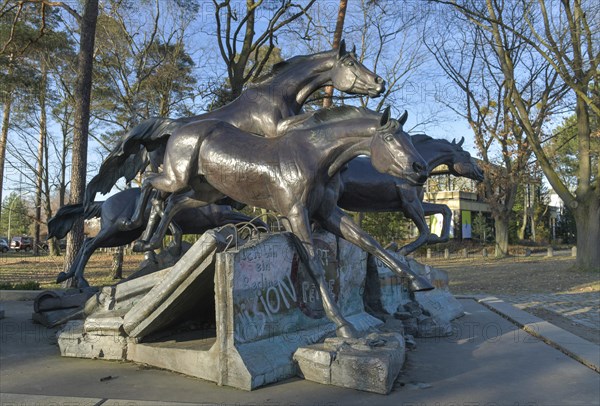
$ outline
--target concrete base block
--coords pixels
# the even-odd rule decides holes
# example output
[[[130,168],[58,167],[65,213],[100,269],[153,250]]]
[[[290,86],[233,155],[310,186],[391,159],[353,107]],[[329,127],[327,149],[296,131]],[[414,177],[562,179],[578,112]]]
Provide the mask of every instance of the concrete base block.
[[[315,382],[383,394],[389,394],[405,360],[405,343],[403,338],[400,334],[392,333],[372,333],[366,337],[359,339],[329,338],[324,343],[299,348],[294,355],[294,359],[297,363],[301,374],[304,378]]]
[[[98,334],[88,333],[84,331],[84,322],[80,320],[69,321],[62,330],[57,333],[58,343],[62,356],[71,357],[97,359],[118,360],[122,360],[126,359],[127,349],[127,342],[125,337],[119,333],[105,334]]]

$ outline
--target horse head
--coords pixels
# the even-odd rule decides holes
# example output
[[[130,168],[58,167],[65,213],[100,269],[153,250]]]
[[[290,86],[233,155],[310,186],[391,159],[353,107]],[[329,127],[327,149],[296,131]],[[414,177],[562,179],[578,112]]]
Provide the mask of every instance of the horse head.
[[[412,183],[420,185],[426,181],[428,173],[427,164],[415,148],[409,135],[402,129],[407,119],[407,111],[397,120],[390,118],[390,109],[388,106],[382,116],[376,133],[371,142],[371,161],[374,167],[377,171],[405,179]]]
[[[346,51],[345,41],[341,40],[331,73],[331,82],[335,88],[346,93],[355,94],[367,95],[371,97],[378,97],[385,89],[385,83],[384,79],[368,69],[356,58],[355,51],[355,47],[351,52]]]
[[[483,171],[477,164],[471,156],[470,153],[462,149],[462,145],[464,142],[464,136],[458,143],[454,140],[448,144],[450,144],[451,163],[448,166],[450,173],[455,176],[466,177],[478,181],[483,181],[484,177]]]

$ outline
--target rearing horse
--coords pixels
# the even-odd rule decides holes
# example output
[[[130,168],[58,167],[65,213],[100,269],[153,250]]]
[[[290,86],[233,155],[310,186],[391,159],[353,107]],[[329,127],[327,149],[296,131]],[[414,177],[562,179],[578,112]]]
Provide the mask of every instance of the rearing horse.
[[[389,107],[383,115],[369,110],[352,107],[340,107],[316,112],[295,123],[281,137],[271,138],[258,137],[221,121],[209,120],[200,121],[181,128],[172,135],[167,145],[163,173],[150,174],[142,186],[145,191],[154,189],[171,193],[163,218],[152,240],[144,249],[153,249],[152,244],[158,243],[176,211],[187,206],[179,198],[197,205],[206,205],[228,196],[242,203],[275,211],[287,218],[286,228],[297,236],[302,244],[300,252],[306,251],[305,260],[307,267],[318,284],[327,316],[336,324],[338,336],[356,336],[356,331],[341,315],[325,283],[323,266],[315,252],[310,223],[315,220],[325,229],[351,242],[379,258],[394,271],[408,277],[414,290],[428,290],[433,288],[428,281],[415,274],[404,264],[388,253],[371,237],[356,225],[351,218],[337,206],[340,180],[339,171],[350,160],[359,155],[369,155],[377,170],[422,183],[426,172],[426,163],[414,148],[409,136],[402,129],[407,114],[397,121],[389,118]],[[186,146],[193,151],[185,157],[189,162],[182,162],[180,153]],[[194,200],[184,193],[190,186],[195,193]]]
[[[450,228],[451,212],[446,205],[423,202],[424,193],[422,184],[416,184],[406,179],[399,178],[378,172],[373,166],[368,158],[358,157],[351,161],[341,173],[343,188],[338,203],[341,208],[352,211],[365,212],[388,212],[401,211],[416,224],[419,234],[418,239],[400,248],[399,253],[407,255],[426,243],[436,243],[448,241]],[[483,172],[473,160],[468,152],[461,148],[464,138],[458,142],[432,138],[424,134],[411,136],[415,147],[425,160],[430,171],[439,165],[446,164],[453,175],[465,177],[478,181],[483,181]],[[423,216],[441,213],[444,219],[441,236],[430,234],[430,230]]]
[[[339,49],[305,56],[296,56],[275,65],[271,73],[258,82],[248,87],[239,97],[228,104],[216,110],[195,116],[176,119],[160,118],[153,118],[146,120],[133,128],[103,162],[98,173],[87,185],[84,203],[86,207],[93,203],[96,193],[108,193],[120,177],[125,177],[126,181],[130,181],[151,163],[155,172],[162,162],[165,146],[169,137],[175,129],[195,121],[206,119],[214,119],[226,122],[245,131],[268,137],[277,136],[280,121],[300,113],[304,103],[313,92],[328,84],[343,92],[377,97],[385,90],[385,83],[382,78],[369,70],[357,60],[354,49],[350,52],[346,51],[345,42],[341,41]]]

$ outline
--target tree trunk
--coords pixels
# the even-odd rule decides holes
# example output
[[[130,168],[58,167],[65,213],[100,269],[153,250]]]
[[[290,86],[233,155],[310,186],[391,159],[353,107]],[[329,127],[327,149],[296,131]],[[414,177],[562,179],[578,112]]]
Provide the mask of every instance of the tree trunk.
[[[70,204],[82,203],[86,185],[87,151],[90,114],[90,104],[95,33],[98,14],[98,0],[86,0],[84,7],[84,12],[80,20],[80,48],[78,58],[78,67],[75,91],[75,106],[74,127],[72,157],[71,187]],[[67,249],[64,264],[65,273],[71,266],[84,240],[84,223],[82,218],[75,222],[67,238]],[[73,286],[75,282],[71,279],[64,282],[65,287]]]
[[[47,133],[46,98],[46,91],[47,75],[46,66],[42,56],[40,59],[40,69],[41,73],[40,86],[38,98],[40,111],[40,128],[36,172],[35,203],[34,235],[33,242],[33,255],[39,255],[41,221],[42,189],[44,170],[44,155]]]
[[[65,197],[66,195],[67,182],[66,180],[67,160],[69,152],[69,141],[68,128],[66,123],[62,129],[62,148],[61,152],[60,173],[59,196],[59,207],[65,206],[66,201]],[[65,105],[65,113],[68,107]],[[65,118],[68,116],[65,114]]]
[[[111,275],[112,279],[122,279],[122,271],[124,255],[124,246],[119,246],[113,255],[113,259],[111,271],[110,275]]]
[[[43,176],[43,188],[44,190],[43,195],[44,199],[44,203],[43,203],[46,221],[54,216],[53,215],[51,203],[51,189],[49,177],[48,163],[50,162],[49,159],[48,135],[46,130],[46,141],[44,145],[44,161],[47,165],[44,165]],[[52,238],[47,240],[48,246],[48,252],[50,256],[58,256],[60,253],[56,238]]]
[[[526,186],[524,193],[523,207],[522,224],[518,231],[518,236],[519,240],[524,240],[525,238],[526,227],[528,219],[528,191]]]
[[[339,10],[334,33],[333,42],[333,48],[337,48],[341,42],[347,6],[348,0],[340,0]],[[323,108],[331,107],[332,103],[332,98],[334,89],[333,86],[327,86],[325,89],[325,97],[323,101]]]
[[[6,152],[7,141],[8,133],[8,129],[10,122],[10,115],[12,103],[12,94],[8,93],[6,98],[3,104],[3,113],[2,128],[0,136],[0,204],[2,201],[2,192],[4,177],[5,156]],[[1,210],[0,213],[1,216]]]
[[[508,216],[504,215],[499,215],[494,218],[495,226],[495,257],[504,257],[508,255],[509,231],[509,225]]]
[[[579,269],[589,271],[600,271],[600,251],[597,244],[600,240],[600,201],[594,192],[589,192],[579,203],[578,207],[573,210],[576,224],[577,234],[577,252],[576,265]]]

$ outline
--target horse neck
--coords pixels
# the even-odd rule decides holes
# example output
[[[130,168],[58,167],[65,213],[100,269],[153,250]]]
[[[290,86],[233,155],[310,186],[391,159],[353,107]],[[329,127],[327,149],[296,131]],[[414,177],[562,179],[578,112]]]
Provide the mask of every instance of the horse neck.
[[[354,158],[360,155],[370,155],[370,144],[376,128],[375,124],[362,126],[358,125],[351,125],[345,126],[343,130],[339,125],[340,123],[334,123],[331,127],[315,135],[311,132],[312,139],[318,141],[314,142],[317,151],[321,153],[320,161],[324,169],[327,169],[328,175],[332,176],[336,173],[347,163]],[[335,124],[338,124],[337,130]]]
[[[283,89],[283,92],[274,92],[281,95],[290,102],[289,98],[293,99],[292,104],[292,110],[297,114],[310,95],[331,80],[331,72],[335,56],[333,53],[324,53],[317,56],[289,69],[283,74],[277,75],[270,81],[270,85],[275,84],[278,88]]]
[[[442,141],[432,140],[433,141],[414,144],[416,149],[426,162],[428,167],[430,170],[440,165],[453,163],[453,154],[450,148],[447,148],[446,143]]]

